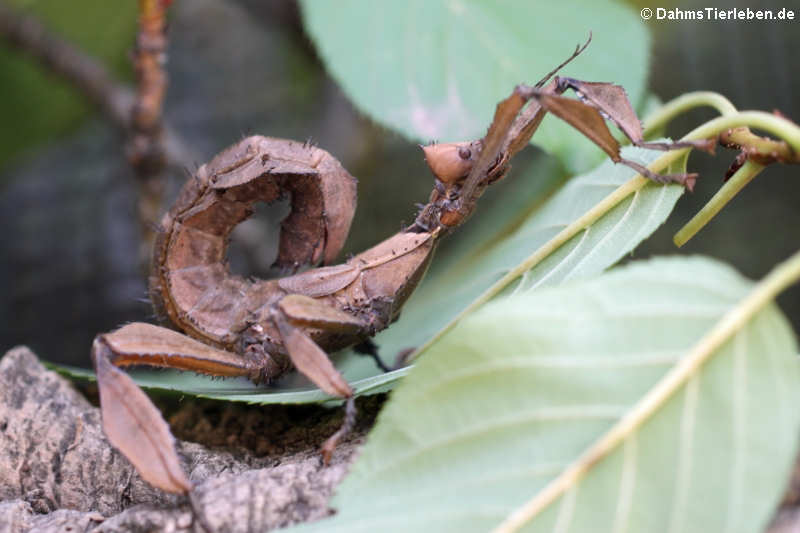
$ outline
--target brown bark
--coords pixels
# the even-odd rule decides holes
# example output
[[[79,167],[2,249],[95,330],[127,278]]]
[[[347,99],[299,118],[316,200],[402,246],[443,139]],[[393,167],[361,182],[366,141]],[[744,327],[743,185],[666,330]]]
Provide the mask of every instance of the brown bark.
[[[101,430],[99,411],[65,379],[45,369],[29,349],[21,347],[10,350],[0,361],[0,533],[32,531],[136,531],[200,531],[188,500],[179,496],[168,495],[147,485],[127,462],[107,441]],[[362,413],[353,436],[338,447],[329,466],[323,466],[317,447],[339,426],[342,410],[319,407],[258,407],[208,401],[185,401],[168,417],[177,436],[197,438],[202,435],[206,445],[225,448],[210,448],[198,443],[178,442],[178,452],[195,487],[193,500],[207,522],[215,531],[262,531],[329,515],[327,503],[332,491],[345,474],[381,401],[369,398],[359,406]]]

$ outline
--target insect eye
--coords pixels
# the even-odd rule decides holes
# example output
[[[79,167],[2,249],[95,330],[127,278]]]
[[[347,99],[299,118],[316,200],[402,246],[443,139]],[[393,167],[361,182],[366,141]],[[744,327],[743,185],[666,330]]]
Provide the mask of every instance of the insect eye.
[[[469,148],[465,147],[459,147],[458,152],[458,154],[461,159],[468,160],[472,155],[471,151]]]

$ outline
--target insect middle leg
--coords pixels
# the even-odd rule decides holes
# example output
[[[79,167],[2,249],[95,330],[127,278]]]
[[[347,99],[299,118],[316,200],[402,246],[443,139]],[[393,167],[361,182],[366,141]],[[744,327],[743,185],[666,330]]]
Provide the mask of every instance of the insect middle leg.
[[[326,352],[319,347],[310,337],[309,330],[316,329],[357,339],[370,333],[369,325],[362,320],[323,301],[300,294],[291,294],[286,296],[275,305],[270,316],[281,335],[281,339],[291,361],[298,371],[308,378],[323,391],[345,399],[345,416],[341,428],[322,445],[323,459],[327,464],[338,442],[350,432],[355,425],[356,415],[353,390],[341,374],[333,365]]]
[[[372,340],[368,338],[353,347],[353,350],[360,355],[363,355],[371,357],[377,366],[384,372],[389,372],[395,369],[385,363],[380,356],[377,345]]]

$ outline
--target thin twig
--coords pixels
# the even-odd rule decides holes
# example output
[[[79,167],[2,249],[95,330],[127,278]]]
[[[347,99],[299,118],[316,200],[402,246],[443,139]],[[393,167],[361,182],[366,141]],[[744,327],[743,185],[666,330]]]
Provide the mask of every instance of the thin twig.
[[[101,64],[65,40],[54,35],[40,22],[32,16],[21,14],[0,2],[0,39],[17,48],[24,51],[40,62],[51,71],[62,77],[82,92],[116,124],[123,128],[127,128],[134,99],[134,93],[130,88],[115,82]]]
[[[162,111],[167,85],[167,75],[164,68],[167,47],[166,24],[166,14],[168,3],[162,0],[139,0],[139,26],[133,58],[133,64],[137,81],[136,100],[131,110],[130,133],[126,148],[128,159],[138,179],[139,190],[138,209],[142,239],[141,258],[146,266],[156,235],[152,225],[159,217],[163,209],[165,190],[167,159],[162,120]]]
[[[69,42],[55,35],[36,18],[19,12],[0,1],[0,42],[4,42],[26,53],[49,70],[61,77],[81,92],[118,127],[126,133],[130,131],[132,111],[136,97],[134,90],[128,85],[115,81],[102,64]],[[163,142],[167,166],[180,169],[192,168],[198,159],[182,139],[167,125],[163,125]]]
[[[162,108],[167,86],[167,76],[163,67],[166,60],[167,39],[165,31],[166,25],[166,10],[161,0],[139,0],[139,31],[137,35],[133,61],[137,81],[136,100],[131,110],[131,126],[132,134],[128,154],[132,164],[140,178],[145,179],[158,175],[165,168],[165,156],[163,144]]]
[[[721,211],[724,206],[763,170],[765,166],[755,161],[747,160],[701,209],[673,236],[673,241],[676,246],[681,247],[706,225],[709,221]]]
[[[168,169],[182,171],[193,167],[198,158],[183,140],[162,120],[162,107],[167,81],[163,66],[167,43],[164,31],[166,26],[165,11],[170,2],[163,0],[140,0],[140,27],[134,55],[134,62],[138,83],[136,91],[127,85],[116,81],[102,64],[66,40],[55,35],[36,18],[17,11],[0,2],[0,40],[26,53],[50,71],[60,76],[81,92],[113,123],[124,133],[127,139],[126,154],[136,175],[139,186],[138,208],[142,238],[140,255],[144,269],[149,263],[149,256],[155,236],[153,226],[163,210],[165,173]]]

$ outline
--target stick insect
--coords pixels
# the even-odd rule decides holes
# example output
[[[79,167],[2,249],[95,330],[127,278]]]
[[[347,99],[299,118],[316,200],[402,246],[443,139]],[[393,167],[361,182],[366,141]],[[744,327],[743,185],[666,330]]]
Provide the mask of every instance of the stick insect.
[[[345,417],[341,428],[323,444],[323,455],[328,458],[338,441],[352,428],[355,418],[353,391],[326,353],[360,343],[391,324],[425,273],[438,242],[469,218],[485,189],[505,176],[514,155],[526,146],[548,111],[566,121],[592,140],[612,158],[657,181],[681,183],[691,189],[696,174],[656,174],[620,156],[620,146],[605,124],[607,118],[636,145],[666,150],[687,144],[644,143],[641,126],[622,87],[608,83],[590,83],[554,75],[585,49],[591,39],[534,86],[519,85],[498,105],[485,137],[468,142],[423,146],[427,163],[435,176],[435,187],[413,223],[395,235],[339,265],[319,267],[272,280],[250,280],[230,274],[225,264],[226,242],[232,229],[252,213],[255,202],[272,202],[291,192],[291,214],[282,222],[277,266],[295,273],[300,266],[331,262],[338,254],[348,233],[356,202],[355,180],[328,152],[306,144],[257,136],[244,139],[196,170],[163,220],[153,254],[150,295],[157,312],[182,332],[144,323],[133,323],[96,337],[91,348],[99,386],[104,430],[110,442],[124,454],[147,482],[168,492],[188,493],[192,486],[182,468],[168,426],[147,397],[120,367],[142,365],[180,369],[216,376],[244,376],[257,383],[268,383],[294,367],[327,394],[345,399]],[[578,100],[561,96],[568,88],[577,92]]]

